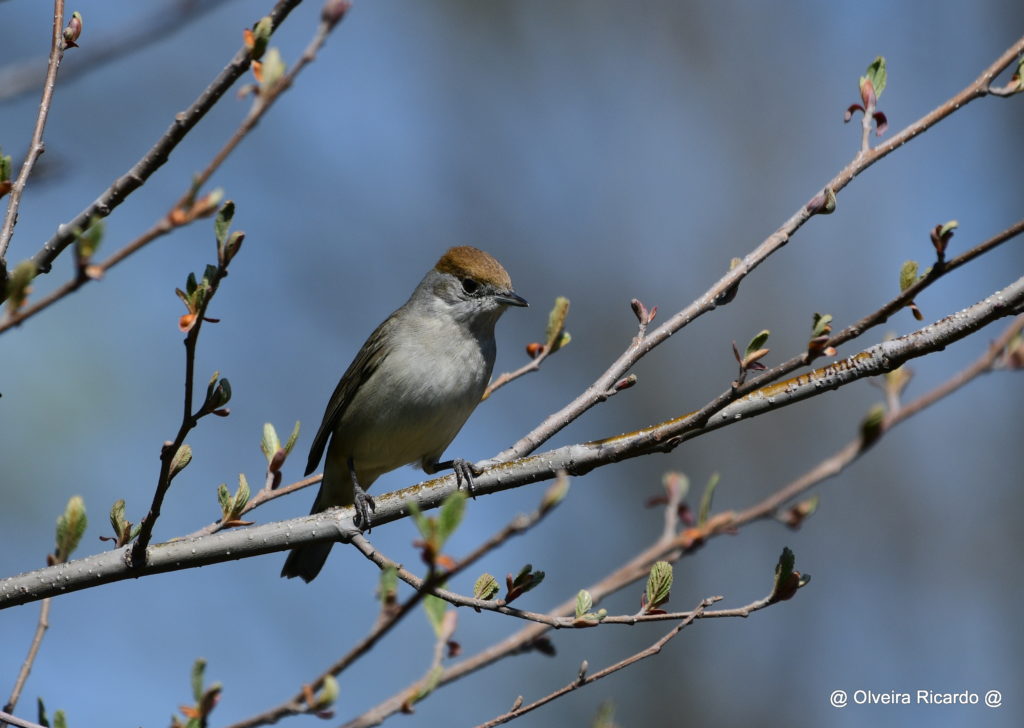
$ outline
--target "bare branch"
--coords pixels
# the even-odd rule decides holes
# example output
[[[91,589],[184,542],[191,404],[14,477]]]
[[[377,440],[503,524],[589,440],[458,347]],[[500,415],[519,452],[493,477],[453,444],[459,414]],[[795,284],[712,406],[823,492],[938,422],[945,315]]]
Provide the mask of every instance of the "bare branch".
[[[690,419],[684,416],[611,438],[563,447],[487,469],[475,479],[474,490],[478,496],[549,479],[563,470],[570,474],[582,474],[597,467],[676,446],[682,442],[741,420],[753,417],[893,369],[914,358],[940,350],[1000,318],[1010,315],[1024,307],[1024,277],[973,306],[900,338],[882,342],[844,360],[750,394],[722,409],[701,428],[690,429]],[[162,544],[147,549],[147,566],[130,571],[121,559],[120,549],[0,580],[0,608],[146,574],[173,571],[284,550],[301,543],[328,540],[348,541],[358,532],[353,523],[353,508],[340,508],[295,519]],[[449,475],[376,497],[375,523],[381,525],[407,516],[407,500],[414,499],[422,510],[438,507],[456,488],[455,476]]]
[[[257,98],[247,115],[228,141],[198,176],[194,179],[175,205],[147,231],[126,245],[101,263],[91,267],[89,275],[83,268],[77,271],[76,276],[39,301],[12,314],[0,324],[0,333],[18,325],[93,280],[98,280],[111,268],[154,240],[204,216],[204,209],[194,201],[195,194],[210,178],[238,145],[248,134],[284,91],[291,87],[299,73],[313,60],[329,34],[342,18],[322,19],[311,42],[293,68],[273,87]]]
[[[56,234],[45,243],[32,259],[41,273],[49,272],[53,260],[74,240],[76,232],[86,228],[94,219],[106,217],[169,159],[169,155],[232,85],[249,69],[252,58],[251,50],[243,46],[232,59],[188,109],[177,114],[167,130],[147,153],[129,170],[119,178],[92,203],[71,220],[59,226]],[[301,0],[279,0],[269,15],[276,30]]]
[[[605,395],[644,355],[700,316],[713,310],[723,301],[731,300],[739,283],[769,256],[787,243],[795,232],[816,213],[808,204],[799,209],[773,233],[694,302],[669,318],[662,325],[634,340],[613,364],[578,397],[558,411],[550,415],[536,428],[495,458],[495,462],[505,462],[525,456],[603,399]],[[938,107],[866,153],[860,154],[822,188],[836,194],[867,168],[970,102],[988,94],[991,80],[1011,64],[1024,49],[1024,36],[1009,48],[972,83]]]
[[[29,177],[38,158],[44,151],[43,135],[53,96],[57,74],[66,45],[63,36],[63,26],[64,0],[55,0],[50,52],[40,105],[30,144],[19,173],[11,188],[6,217],[0,230],[0,284],[7,280],[6,261],[6,254],[17,220],[21,198]]]

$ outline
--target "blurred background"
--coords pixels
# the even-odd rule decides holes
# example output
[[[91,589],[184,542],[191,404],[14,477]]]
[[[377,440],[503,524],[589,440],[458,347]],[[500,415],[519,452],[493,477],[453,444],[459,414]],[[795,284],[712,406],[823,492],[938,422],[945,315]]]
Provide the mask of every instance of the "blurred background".
[[[397,307],[448,245],[474,243],[502,260],[530,309],[509,311],[498,327],[498,373],[522,365],[556,295],[571,298],[571,346],[479,408],[448,453],[481,460],[502,450],[593,381],[634,335],[633,296],[669,315],[695,298],[820,189],[857,152],[860,126],[842,124],[843,111],[858,100],[857,79],[877,54],[888,60],[889,84],[879,103],[895,133],[969,84],[1023,32],[1024,4],[1007,0],[961,3],[548,2],[390,1],[358,3],[313,64],[216,175],[248,237],[209,313],[222,321],[202,330],[197,380],[219,370],[234,386],[229,419],[207,418],[189,438],[195,458],[170,491],[155,538],[182,536],[218,518],[217,483],[262,482],[261,426],[272,421],[283,436],[301,419],[302,435],[284,481],[297,480],[329,393],[370,330]],[[607,699],[620,725],[1021,725],[1024,640],[1019,621],[1024,387],[1011,373],[986,376],[890,433],[866,458],[820,488],[821,509],[798,533],[764,522],[717,540],[677,565],[671,607],[684,610],[713,593],[737,607],[767,594],[778,553],[788,545],[814,581],[792,601],[739,620],[698,622],[655,657],[523,718],[522,725],[587,725]],[[0,338],[0,576],[38,568],[53,547],[53,522],[73,493],[84,497],[91,521],[78,556],[104,550],[108,508],[120,497],[138,522],[153,496],[160,444],[178,428],[184,368],[175,287],[215,258],[211,221],[201,221],[156,242],[81,291]],[[957,218],[952,256],[1019,220],[1022,99],[981,99],[872,168],[841,193],[835,215],[816,218],[745,282],[734,303],[697,321],[638,365],[639,386],[595,408],[555,438],[550,446],[613,435],[698,408],[736,376],[729,344],[770,328],[768,364],[790,357],[806,343],[813,311],[832,313],[842,327],[894,296],[903,260],[931,261],[930,228]],[[60,597],[18,712],[33,717],[36,696],[67,712],[70,725],[160,726],[189,698],[189,667],[201,655],[225,690],[211,724],[224,725],[277,705],[350,648],[375,620],[377,571],[350,549],[339,548],[311,586],[278,578],[283,554],[121,583]],[[175,12],[180,3],[109,0],[76,4],[85,17],[80,49],[67,52],[46,133],[47,150],[28,189],[8,260],[21,261],[133,164],[226,63],[269,2],[208,2],[188,25]],[[688,443],[669,455],[625,462],[574,480],[568,501],[535,531],[504,546],[450,586],[466,593],[481,570],[502,576],[529,562],[548,576],[519,606],[543,612],[604,575],[657,538],[663,514],[644,507],[669,469],[689,474],[697,497],[711,473],[721,473],[715,508],[747,508],[846,443],[882,392],[867,381]],[[596,670],[648,646],[669,628],[659,624],[551,634],[558,656],[518,655],[441,691],[393,721],[404,726],[473,725],[572,681],[583,658]],[[158,221],[232,132],[250,105],[232,91],[108,223],[101,259]],[[342,677],[336,721],[356,715],[421,677],[430,664],[433,633],[419,612]],[[1022,275],[1024,255],[1018,239],[937,284],[917,301],[929,322],[974,302]],[[50,29],[47,2],[0,2],[3,64],[45,60]],[[448,551],[458,557],[539,500],[545,485],[474,500]],[[835,690],[1003,692],[1003,706],[828,706]],[[6,698],[32,637],[37,603],[0,613],[0,695]],[[915,365],[908,399],[940,383],[974,359],[1002,327],[998,325]],[[20,163],[38,107],[38,86],[2,99],[0,145]],[[461,611],[457,638],[470,656],[523,625],[495,615]],[[315,30],[321,4],[307,1],[272,39],[291,64]],[[395,558],[415,566],[414,526],[403,522],[373,530],[373,543]],[[151,34],[136,52],[78,76],[73,68],[141,27]],[[260,523],[306,514],[314,494],[307,489],[252,513]],[[905,310],[841,355],[919,326]],[[37,297],[72,275],[70,254],[34,286]],[[377,494],[417,482],[423,474],[402,468],[375,483]],[[641,584],[601,604],[613,614],[636,611]]]

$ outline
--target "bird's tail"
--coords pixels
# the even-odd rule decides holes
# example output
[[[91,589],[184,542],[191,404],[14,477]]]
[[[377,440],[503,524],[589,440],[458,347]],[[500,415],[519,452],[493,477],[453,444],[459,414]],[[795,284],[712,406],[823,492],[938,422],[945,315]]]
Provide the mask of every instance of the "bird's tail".
[[[311,582],[320,572],[333,546],[333,541],[321,541],[297,546],[291,550],[285,562],[280,575],[287,578],[301,577],[306,583]],[[323,484],[310,512],[311,515],[324,510],[327,506],[321,503],[324,497]]]

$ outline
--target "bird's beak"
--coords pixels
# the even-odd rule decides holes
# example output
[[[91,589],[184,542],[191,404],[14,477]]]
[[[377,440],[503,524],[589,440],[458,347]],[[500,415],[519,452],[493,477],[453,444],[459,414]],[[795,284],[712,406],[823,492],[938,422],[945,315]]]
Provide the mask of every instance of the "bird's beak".
[[[497,301],[507,305],[521,307],[526,307],[529,305],[527,301],[510,289],[509,291],[499,292],[494,296]]]

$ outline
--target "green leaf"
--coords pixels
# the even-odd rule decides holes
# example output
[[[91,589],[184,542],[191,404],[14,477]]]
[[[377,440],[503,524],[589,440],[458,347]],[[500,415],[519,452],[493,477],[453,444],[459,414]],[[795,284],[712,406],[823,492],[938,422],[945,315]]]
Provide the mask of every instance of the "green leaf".
[[[277,47],[272,47],[266,53],[262,63],[262,79],[260,82],[260,88],[264,90],[273,89],[284,75],[286,71],[286,65]]]
[[[450,536],[460,524],[464,516],[468,495],[461,489],[455,491],[446,498],[439,511],[437,532],[438,540],[436,545],[439,551]]]
[[[263,433],[261,441],[261,449],[268,463],[272,460],[274,456],[281,446],[278,436],[274,427],[271,423],[268,422],[263,425]]]
[[[586,589],[581,589],[577,595],[575,605],[575,615],[578,620],[589,613],[593,605],[592,595]]]
[[[37,722],[46,728],[50,728],[50,724],[46,715],[46,710],[42,697],[37,697]]]
[[[673,581],[673,567],[667,561],[658,561],[652,567],[646,585],[646,598],[645,611],[657,608],[668,601]]]
[[[205,669],[207,664],[206,660],[202,658],[198,658],[193,665],[191,673],[191,685],[193,697],[197,704],[202,700]]]
[[[294,428],[284,446],[285,453],[290,454],[298,438],[300,430],[300,422],[296,421]]]
[[[938,234],[941,238],[945,236],[952,231],[959,227],[959,224],[957,220],[952,220],[943,224],[939,227]]]
[[[265,52],[268,43],[273,31],[273,23],[270,16],[265,16],[258,21],[253,29],[253,36],[254,46],[252,50],[252,56],[254,60],[259,60]]]
[[[124,527],[126,503],[124,499],[118,499],[113,505],[110,511],[109,519],[112,527],[116,535],[120,537]]]
[[[397,595],[398,571],[395,566],[389,565],[382,569],[380,574],[377,595],[382,606],[386,606],[394,601]]]
[[[59,563],[66,562],[72,553],[78,546],[87,526],[87,518],[83,499],[79,496],[72,496],[67,503],[64,513],[57,518],[56,533],[56,558]]]
[[[885,89],[887,81],[886,62],[884,56],[879,56],[867,67],[866,78],[871,81],[874,91],[876,99],[880,97]]]
[[[432,594],[428,594],[424,598],[423,602],[425,611],[437,638],[441,636],[443,632],[443,622],[445,613],[449,605],[447,602]]]
[[[698,514],[698,526],[702,526],[707,520],[710,514],[714,493],[720,479],[719,473],[715,472],[710,478],[706,486],[700,502]]]
[[[230,383],[227,378],[221,378],[214,388],[212,393],[204,405],[204,409],[208,412],[222,408],[230,401],[232,394]]]
[[[215,235],[218,246],[223,246],[227,238],[227,235],[231,225],[235,211],[235,206],[234,202],[229,200],[225,202],[218,213],[215,218],[214,225]]]
[[[65,714],[63,710],[57,709],[54,714],[54,728],[67,728],[67,723]]]
[[[900,270],[899,279],[900,291],[902,292],[906,290],[916,283],[919,279],[918,274],[918,262],[909,260],[903,263]]]
[[[324,677],[323,685],[315,700],[315,709],[319,710],[323,710],[332,706],[339,696],[340,690],[339,684],[336,678],[329,674]]]
[[[478,577],[474,585],[473,594],[475,599],[487,600],[491,600],[498,592],[500,588],[499,584],[494,576],[485,572]]]
[[[77,235],[75,241],[77,254],[80,260],[88,260],[92,258],[99,246],[103,237],[105,226],[104,221],[99,218],[94,218],[83,232]]]
[[[549,353],[553,353],[566,344],[571,338],[563,331],[570,304],[569,298],[558,296],[555,301],[554,305],[550,312],[546,332],[545,350]]]
[[[774,585],[770,599],[771,603],[790,599],[798,589],[806,585],[811,579],[810,575],[802,574],[794,570],[795,562],[795,554],[787,547],[783,549],[775,569]]]
[[[812,338],[826,334],[833,319],[832,314],[821,314],[816,312],[813,316],[812,331]]]
[[[245,475],[239,472],[239,488],[235,495],[232,507],[231,516],[237,517],[248,503],[250,496],[250,488]]]
[[[12,167],[12,159],[10,155],[3,155],[1,150],[0,153],[0,182],[8,181],[11,177]]]
[[[420,534],[424,541],[430,541],[434,535],[435,527],[431,520],[424,515],[415,501],[411,499],[406,502],[406,506]]]
[[[862,440],[865,444],[871,444],[881,435],[882,429],[886,414],[886,407],[880,403],[873,406],[865,416],[860,425],[860,433]]]
[[[187,444],[182,444],[178,449],[171,460],[168,478],[172,479],[178,474],[189,464],[192,458],[192,452],[191,447]]]
[[[751,339],[746,348],[744,358],[745,359],[752,354],[757,352],[762,349],[770,334],[770,330],[762,330]]]
[[[231,512],[232,500],[233,500],[229,490],[225,483],[221,483],[218,487],[217,492],[218,501],[222,512],[222,516],[224,519],[228,519]]]
[[[10,312],[16,312],[25,302],[30,291],[30,284],[39,271],[36,265],[32,260],[28,259],[17,264],[11,272],[6,284],[7,307]]]

